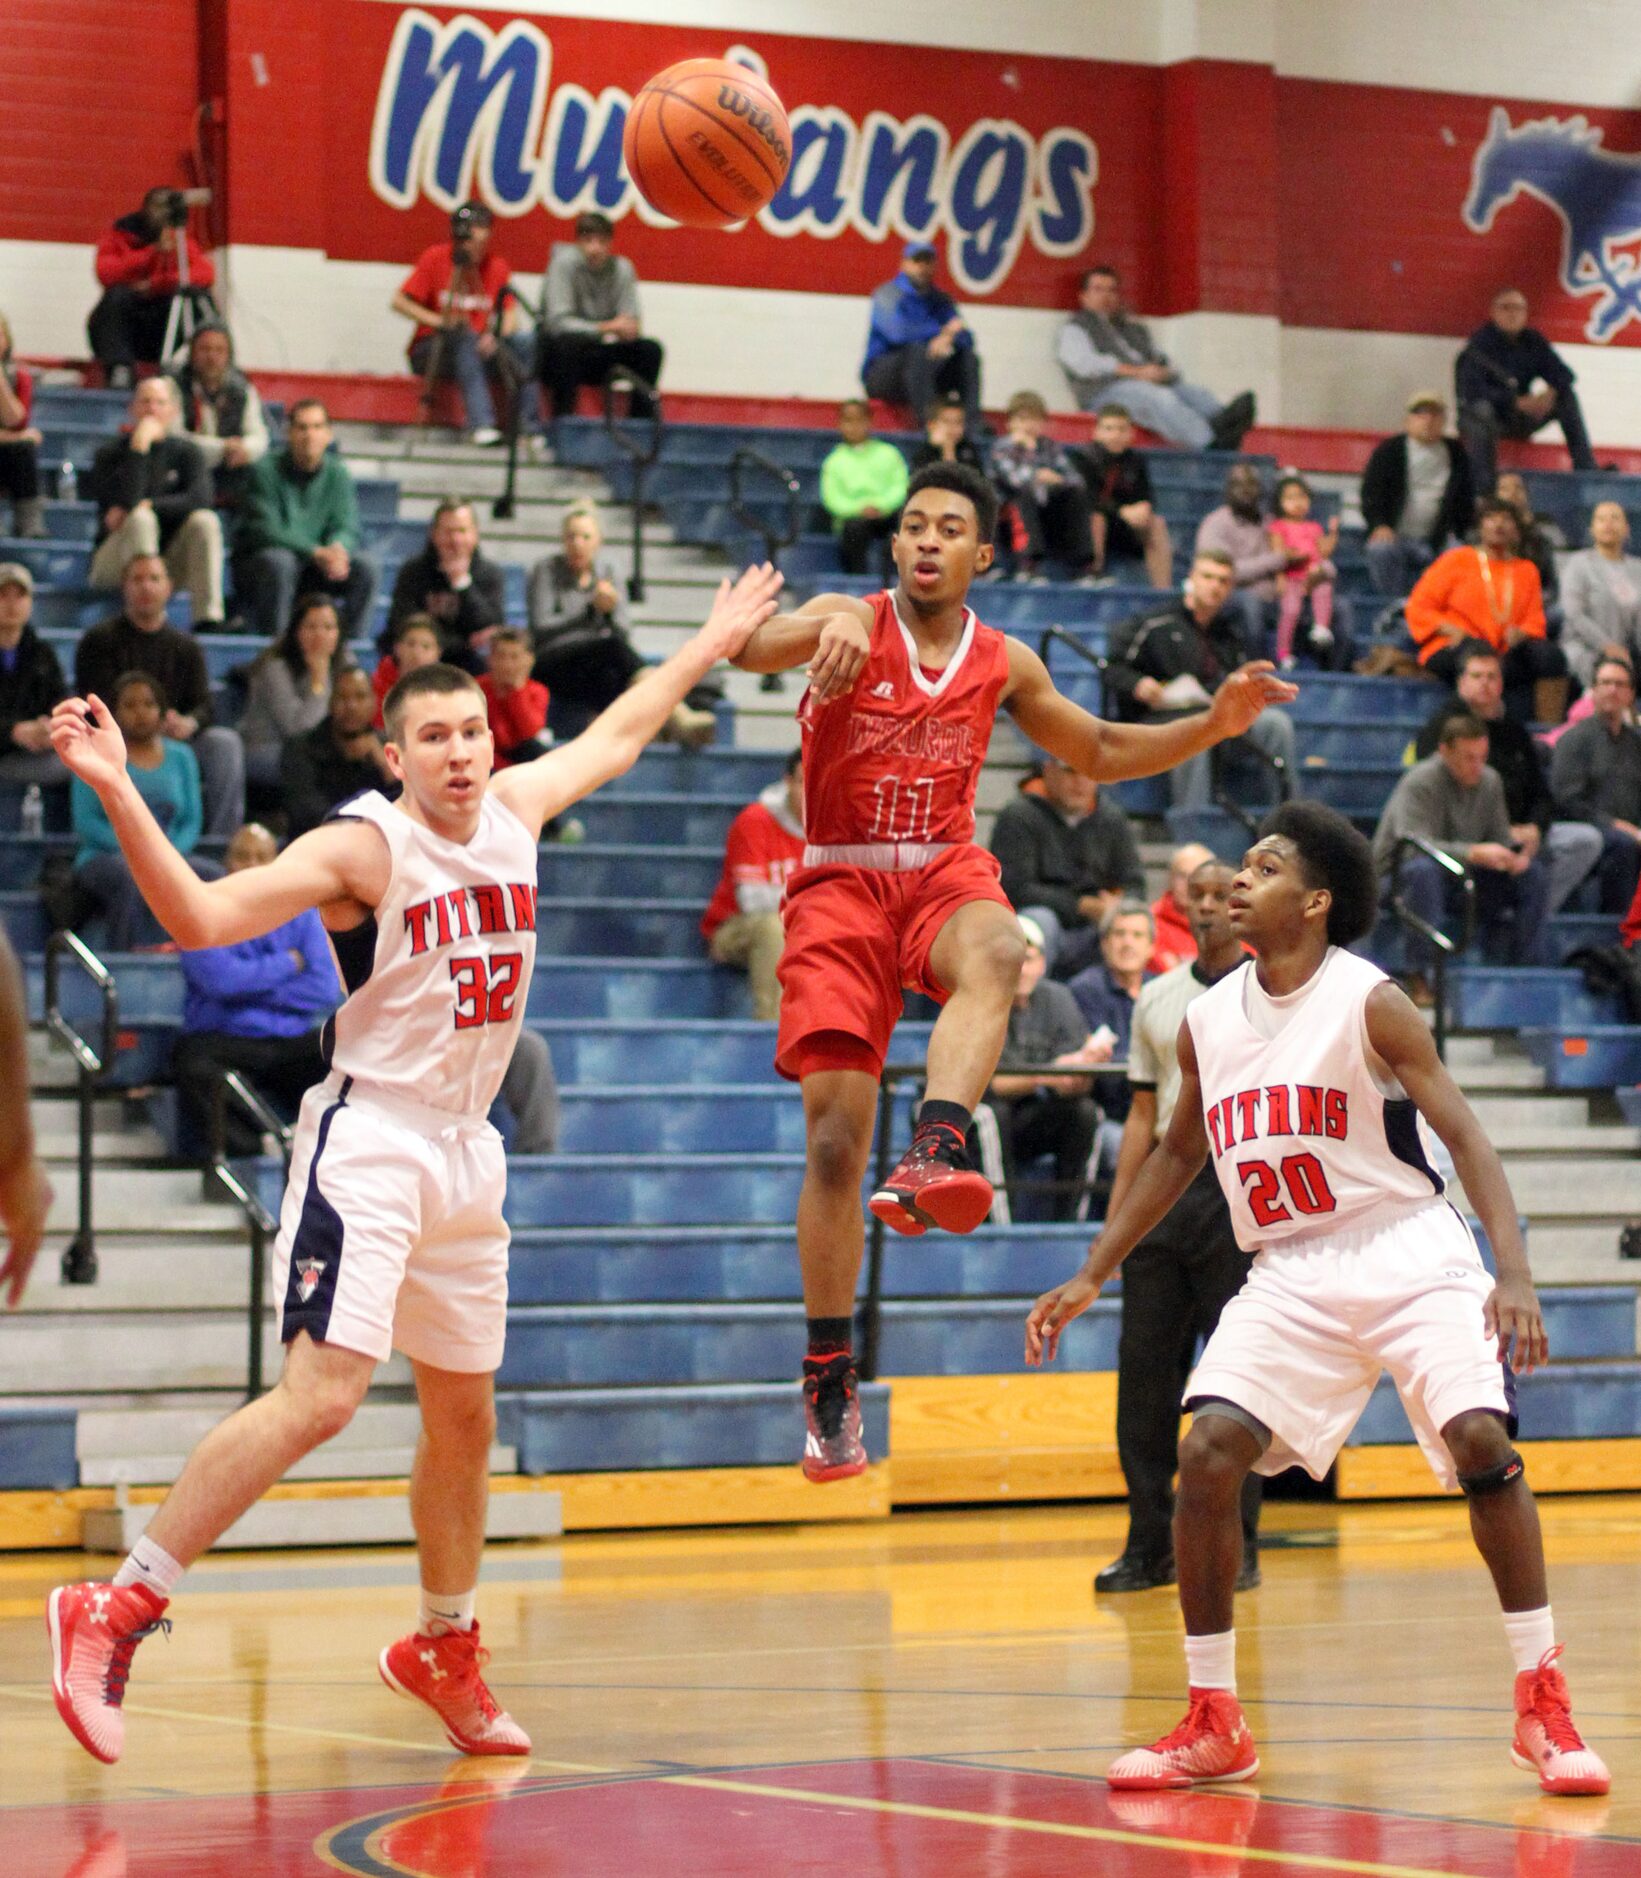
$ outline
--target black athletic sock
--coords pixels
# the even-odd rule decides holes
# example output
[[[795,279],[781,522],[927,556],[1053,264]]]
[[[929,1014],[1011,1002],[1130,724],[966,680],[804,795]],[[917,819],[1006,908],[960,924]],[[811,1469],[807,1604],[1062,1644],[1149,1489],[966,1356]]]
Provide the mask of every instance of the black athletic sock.
[[[835,1355],[852,1353],[853,1319],[848,1316],[838,1317],[807,1317],[808,1359],[823,1361]]]
[[[921,1128],[930,1124],[947,1126],[956,1130],[959,1135],[966,1139],[972,1120],[971,1112],[959,1103],[925,1099],[919,1110],[917,1126]]]

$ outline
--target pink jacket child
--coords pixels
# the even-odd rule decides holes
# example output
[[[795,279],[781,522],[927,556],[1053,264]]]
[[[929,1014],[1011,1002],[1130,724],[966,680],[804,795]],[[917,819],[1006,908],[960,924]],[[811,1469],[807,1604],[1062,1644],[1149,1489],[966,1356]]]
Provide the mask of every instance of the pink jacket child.
[[[1277,484],[1269,533],[1273,549],[1288,555],[1288,566],[1280,577],[1280,593],[1275,652],[1278,666],[1286,671],[1294,666],[1293,644],[1306,596],[1311,600],[1311,642],[1313,649],[1325,649],[1333,644],[1331,625],[1337,571],[1329,558],[1338,541],[1337,519],[1326,528],[1310,517],[1312,494],[1302,477],[1287,474]]]

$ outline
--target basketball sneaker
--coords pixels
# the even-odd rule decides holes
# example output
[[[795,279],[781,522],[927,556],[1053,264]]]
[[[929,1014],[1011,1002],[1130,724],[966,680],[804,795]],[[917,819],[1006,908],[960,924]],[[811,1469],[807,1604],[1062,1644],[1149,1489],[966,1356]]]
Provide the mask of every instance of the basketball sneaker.
[[[52,1656],[54,1698],[58,1712],[73,1735],[88,1752],[104,1763],[117,1762],[124,1747],[123,1698],[136,1645],[156,1630],[170,1631],[170,1621],[163,1616],[168,1603],[141,1585],[119,1587],[107,1582],[89,1582],[55,1588],[48,1601],[46,1617]]]
[[[1186,1716],[1176,1728],[1148,1748],[1135,1749],[1120,1757],[1107,1771],[1108,1786],[1120,1789],[1164,1789],[1247,1780],[1257,1773],[1260,1764],[1251,1732],[1235,1695],[1225,1689],[1192,1689]]]
[[[870,1211],[894,1230],[908,1236],[920,1236],[930,1225],[956,1234],[970,1232],[986,1218],[993,1204],[993,1186],[971,1164],[962,1132],[946,1123],[925,1123],[917,1127],[911,1147],[870,1200]]]
[[[527,1755],[532,1747],[528,1736],[496,1702],[480,1674],[490,1654],[479,1645],[479,1628],[476,1622],[470,1630],[442,1632],[434,1636],[416,1632],[383,1649],[378,1660],[381,1676],[390,1688],[429,1706],[443,1723],[447,1737],[460,1753],[472,1755]]]
[[[1547,1793],[1565,1795],[1605,1795],[1610,1789],[1610,1773],[1600,1757],[1584,1743],[1571,1716],[1569,1695],[1564,1674],[1554,1665],[1564,1646],[1559,1645],[1544,1654],[1535,1670],[1518,1673],[1515,1684],[1516,1726],[1511,1755],[1517,1767],[1538,1772],[1540,1787]]]
[[[801,1470],[810,1481],[819,1483],[859,1475],[869,1464],[863,1441],[856,1371],[852,1354],[842,1352],[825,1358],[804,1358],[803,1386],[807,1432]]]

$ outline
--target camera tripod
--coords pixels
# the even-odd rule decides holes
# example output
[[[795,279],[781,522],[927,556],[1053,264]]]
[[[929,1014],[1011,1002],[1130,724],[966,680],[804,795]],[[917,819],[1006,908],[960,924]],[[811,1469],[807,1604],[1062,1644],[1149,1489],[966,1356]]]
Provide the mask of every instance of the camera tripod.
[[[192,282],[187,223],[187,209],[197,201],[210,202],[210,190],[176,191],[181,219],[167,219],[176,239],[178,282],[171,301],[160,357],[162,364],[169,362],[191,339],[202,322],[201,300],[213,314],[216,310],[207,288],[195,288]]]

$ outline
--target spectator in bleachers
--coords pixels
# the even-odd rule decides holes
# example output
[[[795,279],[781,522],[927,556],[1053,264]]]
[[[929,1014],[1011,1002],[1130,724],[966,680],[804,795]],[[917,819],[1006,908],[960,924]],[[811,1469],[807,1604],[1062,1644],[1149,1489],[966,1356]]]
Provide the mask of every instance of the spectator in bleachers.
[[[214,283],[214,264],[188,231],[174,225],[167,212],[176,191],[159,186],[146,192],[141,209],[118,219],[99,244],[95,264],[96,276],[104,292],[88,318],[87,329],[92,355],[103,368],[107,385],[123,389],[131,385],[138,362],[159,362],[171,308],[180,285],[179,250],[186,243],[191,289],[205,295]]]
[[[483,669],[491,637],[505,621],[505,581],[502,567],[482,554],[478,521],[471,502],[450,496],[439,503],[431,519],[426,547],[403,564],[395,581],[387,626],[378,640],[382,650],[391,648],[393,628],[409,614],[422,613],[435,618],[444,637],[444,656],[448,662],[475,673]]]
[[[202,321],[190,338],[186,362],[175,373],[179,406],[178,429],[201,453],[212,476],[217,509],[234,513],[242,507],[250,470],[268,453],[269,437],[258,390],[235,364],[231,336],[221,320]]]
[[[336,604],[325,594],[314,592],[300,598],[287,629],[250,665],[245,707],[237,727],[245,750],[247,780],[264,791],[278,783],[283,744],[317,727],[328,716],[335,675],[353,665],[352,653],[342,635]]]
[[[1191,450],[1238,449],[1256,414],[1254,394],[1246,390],[1224,405],[1212,392],[1185,380],[1155,343],[1147,326],[1123,305],[1119,272],[1108,264],[1087,269],[1080,282],[1078,308],[1059,330],[1055,352],[1080,410],[1096,410],[1112,402],[1124,407],[1134,422],[1172,443]]]
[[[1272,546],[1287,555],[1287,564],[1277,581],[1279,593],[1274,652],[1279,669],[1290,670],[1295,664],[1295,648],[1307,605],[1309,609],[1306,647],[1322,664],[1327,664],[1334,645],[1333,623],[1337,570],[1330,558],[1338,542],[1338,517],[1326,527],[1311,517],[1311,490],[1303,477],[1290,472],[1277,479],[1269,530]]]
[[[355,666],[337,674],[333,680],[329,712],[321,724],[289,741],[283,749],[281,769],[282,797],[293,837],[318,826],[338,805],[367,790],[378,790],[393,798],[400,790],[388,764],[383,739],[374,728],[375,698],[369,677]]]
[[[1155,947],[1156,926],[1151,911],[1142,899],[1120,899],[1109,906],[1099,922],[1100,957],[1067,983],[1090,1033],[1087,1052],[1091,1059],[1106,1063],[1128,1057],[1134,1007],[1141,988],[1150,975],[1147,963]],[[1093,1088],[1100,1114],[1096,1138],[1098,1146],[1096,1185],[1108,1182],[1114,1173],[1132,1093],[1128,1078],[1114,1075],[1099,1079]]]
[[[840,441],[823,460],[820,476],[820,497],[838,539],[840,561],[845,574],[864,575],[875,557],[880,574],[888,575],[888,541],[895,531],[909,481],[906,460],[892,443],[872,436],[870,407],[863,399],[849,399],[840,404],[838,422]]]
[[[377,707],[373,722],[378,730],[385,729],[383,707],[387,696],[398,679],[410,671],[441,662],[444,656],[442,636],[437,623],[427,614],[413,613],[407,615],[392,628],[392,649],[381,656],[371,677]]]
[[[1517,471],[1501,471],[1497,476],[1492,494],[1515,512],[1518,521],[1520,554],[1534,565],[1540,576],[1541,590],[1548,606],[1558,589],[1557,551],[1567,547],[1566,538],[1553,518],[1534,512],[1524,477]]]
[[[1121,717],[1130,721],[1167,722],[1204,707],[1226,677],[1250,657],[1240,632],[1233,597],[1236,567],[1228,552],[1198,548],[1182,593],[1155,609],[1119,625],[1112,635],[1106,673],[1106,689]],[[1293,720],[1277,706],[1263,711],[1244,735],[1221,746],[1229,753],[1248,743],[1291,775],[1295,756]],[[1209,807],[1212,776],[1208,751],[1177,765],[1168,774],[1171,804],[1183,808]]]
[[[1144,873],[1131,825],[1121,807],[1093,781],[1054,756],[1045,756],[1041,765],[1041,794],[1021,791],[998,812],[989,844],[999,863],[1001,884],[1013,907],[1032,918],[1043,935],[1048,968],[1055,977],[1068,979],[1092,963],[1098,953],[1100,921],[1119,899],[1144,892]]]
[[[1089,492],[1066,449],[1045,433],[1048,409],[1039,394],[1025,390],[1012,396],[1006,410],[1006,434],[993,442],[990,452],[991,477],[1016,526],[1021,544],[1015,558],[1017,576],[1036,579],[1044,561],[1051,557],[1065,564],[1077,578],[1089,573],[1096,550]]]
[[[88,574],[92,587],[118,589],[127,563],[137,555],[162,555],[171,578],[189,591],[195,629],[220,627],[223,620],[223,536],[205,460],[195,445],[172,431],[179,415],[175,383],[163,375],[145,379],[132,393],[126,427],[97,450],[85,487],[99,509],[98,539]]]
[[[774,1022],[779,1016],[781,994],[777,971],[784,947],[784,927],[780,911],[787,880],[800,862],[804,847],[802,750],[793,750],[787,760],[782,781],[771,785],[737,814],[728,831],[722,873],[702,919],[701,931],[715,962],[747,971],[755,1018]]]
[[[1553,916],[1592,871],[1603,852],[1601,831],[1589,822],[1554,819],[1554,803],[1541,747],[1526,726],[1507,716],[1504,710],[1502,664],[1493,649],[1476,643],[1465,650],[1459,669],[1456,698],[1445,701],[1421,730],[1413,746],[1416,761],[1437,753],[1446,721],[1454,715],[1472,715],[1484,724],[1488,738],[1488,766],[1499,775],[1504,789],[1512,842],[1519,852],[1544,855],[1548,876],[1548,910]]]
[[[577,503],[564,515],[560,550],[544,557],[529,570],[527,597],[528,620],[536,651],[534,676],[549,688],[549,723],[558,739],[572,738],[627,689],[644,669],[644,661],[630,639],[620,577],[612,561],[601,555],[602,533],[597,510],[590,504]],[[686,701],[674,710],[663,735],[690,748],[711,742],[717,725],[711,710],[696,708]]]
[[[1622,659],[1603,657],[1597,661],[1589,694],[1593,707],[1591,715],[1568,729],[1556,742],[1551,767],[1551,789],[1559,816],[1594,824],[1601,832],[1603,846],[1597,869],[1602,913],[1621,914],[1627,911],[1641,877],[1641,734],[1633,720],[1636,690],[1632,667]]]
[[[914,448],[908,468],[912,474],[934,462],[962,463],[984,474],[985,462],[975,441],[966,434],[963,408],[960,401],[949,398],[933,408],[926,420],[924,441]]]
[[[121,675],[136,670],[154,676],[169,701],[163,727],[165,737],[188,744],[198,762],[204,798],[205,835],[224,842],[245,819],[245,772],[243,747],[236,730],[214,724],[209,678],[203,651],[193,636],[170,625],[165,611],[172,591],[166,564],[157,554],[138,554],[128,561],[121,581],[122,613],[87,630],[75,649],[74,691],[83,698],[93,692],[108,700]]]
[[[454,381],[462,401],[470,441],[484,446],[501,442],[491,384],[492,372],[516,387],[527,381],[534,358],[534,335],[523,331],[519,299],[510,287],[511,267],[492,247],[494,214],[483,202],[468,201],[452,213],[450,239],[428,246],[391,300],[391,310],[415,324],[407,355],[413,372],[424,378]]]
[[[1502,779],[1488,765],[1488,732],[1482,721],[1465,712],[1447,718],[1436,754],[1414,764],[1399,780],[1382,813],[1374,835],[1375,860],[1388,893],[1401,837],[1418,835],[1466,867],[1475,883],[1477,936],[1485,949],[1501,949],[1508,964],[1523,966],[1543,963],[1549,880],[1541,857],[1514,842]],[[1411,850],[1401,864],[1399,890],[1404,903],[1433,927],[1454,929],[1461,897],[1460,883],[1429,856]],[[1428,975],[1435,955],[1428,943],[1409,933],[1407,954],[1413,962],[1409,994],[1418,1003],[1429,1003]]]
[[[1309,555],[1282,545],[1274,538],[1260,473],[1254,463],[1235,463],[1227,473],[1224,486],[1225,502],[1202,518],[1195,540],[1195,553],[1216,552],[1229,556],[1234,571],[1235,589],[1232,602],[1242,619],[1242,636],[1251,656],[1264,656],[1278,625],[1282,583],[1290,573],[1305,574]],[[1324,669],[1345,669],[1353,652],[1347,606],[1336,597],[1330,622],[1330,641],[1318,642],[1313,618],[1306,636],[1307,649]]]
[[[1212,849],[1201,843],[1187,843],[1175,850],[1170,860],[1168,886],[1150,908],[1157,936],[1147,968],[1153,973],[1163,973],[1197,957],[1197,942],[1189,920],[1191,878],[1199,868],[1217,859]]]
[[[1538,571],[1518,554],[1519,522],[1514,509],[1492,497],[1479,504],[1479,545],[1456,546],[1442,553],[1420,577],[1406,603],[1406,622],[1425,672],[1451,688],[1456,682],[1461,655],[1468,644],[1479,641],[1492,647],[1501,656],[1507,711],[1522,720],[1558,724],[1566,713],[1569,665],[1560,648],[1549,641]]]
[[[172,1055],[177,1087],[199,1145],[208,1142],[214,1085],[222,1071],[236,1070],[289,1121],[307,1089],[326,1075],[322,1026],[343,999],[332,952],[319,912],[309,909],[254,939],[180,954],[185,989],[182,1030]],[[250,822],[235,832],[225,853],[228,873],[269,864],[279,851],[272,833]],[[227,1107],[227,1144],[231,1153],[255,1153],[260,1146],[260,1129],[235,1103]]]
[[[33,389],[32,374],[13,358],[13,340],[9,320],[0,312],[0,491],[12,505],[12,536],[27,539],[43,539],[48,533],[40,495],[38,455],[43,434],[31,424]]]
[[[1111,558],[1143,561],[1151,586],[1166,589],[1172,585],[1172,541],[1166,521],[1157,511],[1149,470],[1142,453],[1133,447],[1134,426],[1126,410],[1119,404],[1107,403],[1098,412],[1093,443],[1068,453],[1089,493],[1092,515],[1095,572],[1104,573]]]
[[[910,407],[924,424],[943,395],[955,396],[962,404],[965,433],[977,441],[985,435],[980,413],[980,363],[972,332],[951,297],[935,285],[936,249],[927,240],[913,239],[904,246],[900,273],[873,292],[862,380],[867,396]]]
[[[55,756],[49,734],[50,713],[67,692],[56,652],[35,631],[31,623],[34,583],[31,571],[20,563],[0,563],[0,782],[18,785],[59,786],[67,781],[68,773]]]
[[[1626,512],[1617,500],[1598,501],[1591,514],[1589,528],[1591,546],[1571,554],[1562,570],[1561,597],[1563,612],[1562,647],[1575,678],[1586,690],[1593,679],[1596,660],[1607,655],[1627,658],[1633,671],[1641,661],[1641,559],[1625,552],[1630,533]]]
[[[1074,997],[1065,985],[1047,979],[1042,930],[1030,918],[1019,921],[1027,943],[1019,983],[1009,1014],[1006,1038],[984,1101],[997,1122],[1009,1185],[1034,1161],[1047,1155],[1054,1158],[1054,1186],[1049,1216],[1060,1221],[1075,1219],[1082,1196],[1099,1116],[1088,1076],[1023,1074],[1020,1069],[1050,1067],[1070,1070],[1106,1059],[1090,1049],[1092,1038]]]
[[[1464,539],[1473,525],[1476,496],[1468,455],[1459,440],[1445,436],[1446,402],[1436,391],[1422,390],[1408,398],[1403,434],[1383,439],[1370,454],[1360,485],[1360,503],[1367,536],[1365,551],[1370,579],[1377,593],[1399,598],[1409,592],[1418,576],[1450,542]]]
[[[492,640],[489,669],[478,679],[486,700],[487,714],[494,744],[494,762],[497,769],[544,755],[553,740],[545,725],[550,701],[547,687],[532,677],[534,654],[529,634],[520,628],[503,627]]]
[[[364,553],[356,486],[340,454],[332,449],[334,436],[326,407],[316,399],[302,399],[291,408],[285,448],[262,456],[249,473],[233,565],[236,595],[248,609],[254,630],[269,639],[284,631],[297,597],[314,591],[335,601],[347,638],[369,625],[379,572],[373,559]]]
[[[637,275],[632,261],[613,252],[614,228],[608,216],[592,209],[576,216],[573,242],[554,244],[543,285],[542,378],[549,392],[554,420],[573,414],[581,385],[602,384],[612,370],[626,370],[653,387],[659,385],[664,353],[658,341],[642,336]],[[644,393],[636,393],[630,402],[635,415],[649,416],[652,404]]]
[[[1495,483],[1497,442],[1501,438],[1526,439],[1553,419],[1561,425],[1574,470],[1589,471],[1597,468],[1574,383],[1576,376],[1542,334],[1528,326],[1528,301],[1520,289],[1510,287],[1493,295],[1489,320],[1471,335],[1454,364],[1459,430],[1470,457],[1476,489],[1491,490]]]
[[[104,696],[125,740],[127,769],[132,781],[172,845],[205,880],[219,877],[221,868],[193,853],[203,832],[200,769],[188,745],[164,735],[170,709],[163,685],[145,671],[127,671]],[[128,951],[139,945],[164,943],[166,935],[149,910],[120,847],[109,817],[94,791],[77,777],[70,782],[71,823],[80,843],[74,862],[75,887],[104,921],[104,943],[113,951]]]

